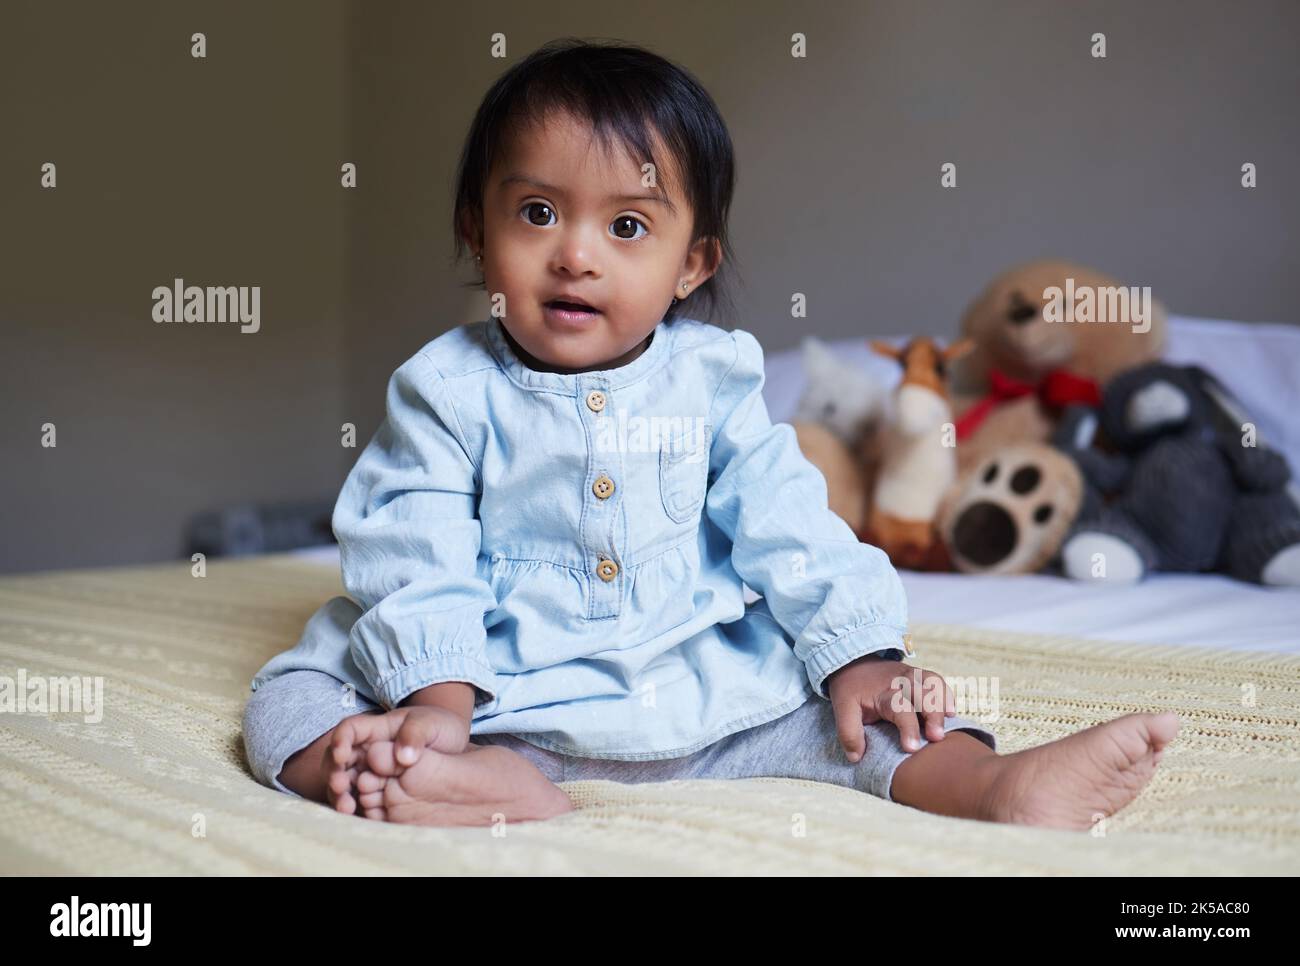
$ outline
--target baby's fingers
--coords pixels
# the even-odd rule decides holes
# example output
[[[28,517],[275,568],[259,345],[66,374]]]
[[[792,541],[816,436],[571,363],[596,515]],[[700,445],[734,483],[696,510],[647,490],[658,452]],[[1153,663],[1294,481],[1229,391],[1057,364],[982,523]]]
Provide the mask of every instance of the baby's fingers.
[[[422,749],[433,745],[440,732],[443,721],[440,714],[409,714],[398,730],[395,739],[397,763],[406,766],[414,764],[418,759]]]
[[[336,728],[333,743],[333,758],[336,765],[344,767],[355,764],[358,747],[377,741],[392,740],[395,722],[391,713],[362,713],[343,720]]]
[[[855,699],[842,698],[834,705],[834,709],[838,738],[850,762],[857,763],[865,752],[866,744],[863,723],[862,705]]]
[[[945,737],[944,722],[947,715],[944,709],[928,709],[919,713],[924,722],[927,740],[932,741],[939,741]]]
[[[354,768],[346,770],[339,769],[332,772],[327,781],[327,795],[329,803],[335,810],[348,814],[354,814],[356,810],[356,803],[353,794],[355,787],[354,783],[358,772]]]
[[[925,725],[926,737],[931,741],[939,741],[945,737],[944,725],[945,717],[955,716],[955,699],[952,690],[942,676],[934,672],[926,671],[923,675],[923,685],[921,691],[918,711]]]
[[[898,729],[902,748],[908,752],[918,751],[921,746],[918,719],[912,703],[903,691],[891,688],[882,692],[877,698],[876,707],[877,711],[883,719],[891,721]]]

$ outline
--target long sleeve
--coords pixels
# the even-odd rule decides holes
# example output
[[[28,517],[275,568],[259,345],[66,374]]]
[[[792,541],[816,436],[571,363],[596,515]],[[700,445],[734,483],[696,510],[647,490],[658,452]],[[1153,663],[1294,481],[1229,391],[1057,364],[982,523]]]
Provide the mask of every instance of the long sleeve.
[[[868,653],[901,661],[908,618],[906,596],[899,577],[883,550],[859,541],[847,524],[829,509],[823,474],[800,453],[792,425],[772,423],[761,393],[764,377],[762,348],[750,333],[738,329],[732,333],[736,349],[735,362],[717,389],[710,418],[715,430],[710,455],[711,486],[706,499],[706,515],[733,541],[732,564],[745,583],[764,597],[772,614],[792,639],[796,656],[804,662],[810,683],[819,697],[828,698],[823,681],[835,670]]]
[[[395,371],[387,387],[387,417],[345,480],[331,523],[339,541],[344,588],[363,610],[350,631],[349,648],[356,665],[384,705],[395,708],[410,692],[447,680],[469,682],[491,699],[496,696],[494,673],[485,653],[484,615],[497,605],[492,588],[477,575],[476,564],[481,542],[481,525],[477,517],[478,477],[443,377],[428,358],[419,353]]]

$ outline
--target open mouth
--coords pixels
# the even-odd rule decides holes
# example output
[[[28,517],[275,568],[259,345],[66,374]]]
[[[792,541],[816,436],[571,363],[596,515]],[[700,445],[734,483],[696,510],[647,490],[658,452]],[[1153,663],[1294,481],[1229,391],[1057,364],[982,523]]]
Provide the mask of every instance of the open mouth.
[[[598,314],[598,310],[592,306],[582,302],[565,299],[555,299],[544,303],[545,308],[557,315],[564,318],[585,318]]]

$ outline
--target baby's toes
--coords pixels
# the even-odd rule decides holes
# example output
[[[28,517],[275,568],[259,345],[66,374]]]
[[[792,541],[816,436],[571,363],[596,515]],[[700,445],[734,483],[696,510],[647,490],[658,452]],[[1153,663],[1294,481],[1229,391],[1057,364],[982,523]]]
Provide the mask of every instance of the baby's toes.
[[[1109,756],[1115,759],[1112,764],[1121,767],[1132,767],[1158,764],[1160,754],[1177,734],[1178,724],[1176,716],[1168,713],[1159,715],[1147,713],[1129,714],[1102,725],[1120,753]]]
[[[367,794],[381,792],[387,783],[388,779],[368,770],[363,770],[358,775],[356,782],[357,790],[363,798]]]
[[[358,800],[361,812],[366,818],[381,821],[386,821],[385,799],[383,788],[387,784],[387,780],[368,772],[363,772],[358,778]],[[363,780],[369,778],[380,784],[374,790],[368,791],[362,790]],[[366,781],[367,785],[372,784]]]
[[[1159,754],[1175,739],[1181,729],[1181,723],[1176,713],[1170,712],[1149,715],[1150,740],[1152,748]]]

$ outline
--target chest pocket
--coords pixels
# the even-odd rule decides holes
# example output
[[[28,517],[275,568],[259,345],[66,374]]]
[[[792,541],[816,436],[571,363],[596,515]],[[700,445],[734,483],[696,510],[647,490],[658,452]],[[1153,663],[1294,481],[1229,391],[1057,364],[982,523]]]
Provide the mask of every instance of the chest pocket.
[[[660,451],[660,487],[662,503],[669,518],[678,523],[687,523],[698,515],[706,494],[711,436],[711,425],[705,422],[701,431],[691,430],[667,441]]]

